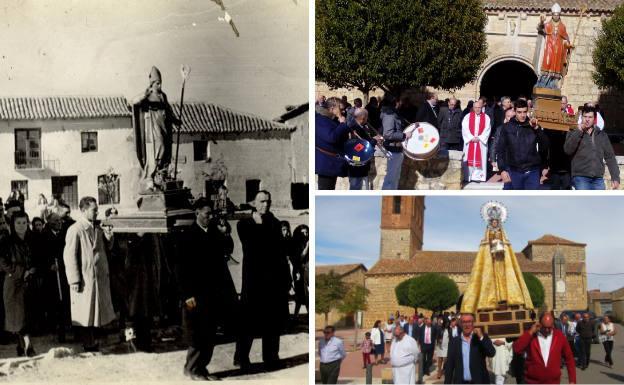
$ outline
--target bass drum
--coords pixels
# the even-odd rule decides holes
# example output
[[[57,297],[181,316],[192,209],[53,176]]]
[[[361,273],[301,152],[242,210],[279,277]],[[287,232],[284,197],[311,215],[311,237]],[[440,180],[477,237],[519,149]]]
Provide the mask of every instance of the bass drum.
[[[412,132],[411,138],[407,139],[403,142],[403,152],[408,157],[415,160],[426,160],[435,156],[439,150],[440,142],[440,138],[438,130],[431,124],[424,122],[415,122],[404,129],[404,133]]]
[[[346,141],[344,145],[343,152],[343,156],[349,165],[354,166],[363,166],[367,164],[374,156],[375,149],[373,145],[369,141],[358,138],[354,138]]]

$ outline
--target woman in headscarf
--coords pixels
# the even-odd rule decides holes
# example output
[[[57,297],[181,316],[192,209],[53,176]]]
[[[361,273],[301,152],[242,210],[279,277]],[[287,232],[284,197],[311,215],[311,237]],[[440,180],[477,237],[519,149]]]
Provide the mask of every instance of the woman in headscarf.
[[[0,271],[5,272],[5,277],[3,289],[3,298],[5,309],[5,330],[17,336],[17,356],[34,356],[35,352],[30,338],[31,318],[32,314],[28,300],[30,287],[33,282],[36,271],[35,266],[34,246],[32,242],[32,236],[29,229],[29,218],[25,212],[21,211],[14,214],[11,219],[11,234],[3,243],[0,250]]]

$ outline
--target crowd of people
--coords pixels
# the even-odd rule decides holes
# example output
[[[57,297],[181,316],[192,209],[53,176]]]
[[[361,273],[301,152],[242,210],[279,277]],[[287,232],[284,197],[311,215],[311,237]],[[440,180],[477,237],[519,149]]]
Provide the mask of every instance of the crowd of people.
[[[505,189],[521,190],[552,189],[556,190],[577,189],[605,189],[605,163],[611,176],[612,188],[618,189],[620,181],[618,164],[609,138],[604,130],[605,117],[597,104],[587,103],[579,108],[578,126],[568,131],[543,129],[535,116],[532,100],[521,96],[514,100],[506,96],[498,100],[481,97],[477,100],[470,100],[462,111],[461,101],[453,97],[440,101],[435,93],[428,93],[420,106],[414,106],[402,99],[386,93],[380,101],[373,96],[365,107],[360,98],[356,98],[351,106],[345,95],[341,98],[320,96],[316,102],[315,151],[315,170],[318,180],[318,189],[335,189],[337,177],[348,177],[350,190],[371,189],[373,176],[371,164],[375,162],[385,162],[387,168],[381,189],[398,189],[404,157],[403,142],[411,138],[411,131],[403,132],[413,122],[425,122],[437,128],[440,138],[439,150],[462,151],[463,184],[502,180]],[[378,147],[373,160],[363,165],[351,165],[341,156],[345,142],[352,138],[360,138]],[[570,119],[576,115],[566,96],[561,97],[561,115]]]
[[[586,370],[590,363],[591,347],[596,329],[605,352],[604,366],[613,367],[612,353],[614,338],[617,332],[609,316],[605,315],[597,329],[589,313],[575,313],[572,320],[563,312],[558,319],[550,312],[544,312],[537,317],[533,312],[534,324],[519,337],[511,338],[491,338],[479,328],[474,326],[475,316],[469,313],[458,314],[446,312],[427,317],[420,313],[409,316],[401,315],[398,311],[385,323],[378,319],[360,344],[364,368],[374,365],[391,364],[394,383],[407,384],[423,383],[424,375],[433,375],[439,380],[443,377],[446,384],[491,383],[492,376],[496,384],[504,384],[511,375],[517,383],[560,383],[562,367],[566,367],[569,383],[576,383],[576,368]],[[342,340],[336,336],[334,326],[327,326],[319,343],[321,383],[328,384],[337,384],[340,366],[346,355]],[[436,373],[432,372],[434,356],[437,360]],[[372,353],[374,360],[370,359]]]
[[[119,333],[120,343],[127,344],[130,350],[153,351],[153,342],[158,332],[177,325],[182,325],[189,348],[183,374],[199,380],[214,379],[206,370],[216,343],[223,340],[236,341],[235,363],[244,373],[252,369],[249,356],[253,338],[262,338],[264,368],[270,370],[279,366],[279,340],[292,320],[288,303],[294,295],[296,318],[302,306],[308,308],[309,229],[307,225],[298,225],[291,234],[289,222],[278,220],[271,212],[271,194],[263,189],[256,194],[251,215],[238,220],[237,227],[242,253],[242,291],[237,293],[227,263],[241,263],[232,257],[235,246],[226,212],[215,208],[211,200],[201,197],[194,201],[195,221],[190,227],[166,234],[114,232],[113,222],[119,211],[113,207],[107,209],[103,220],[98,220],[98,204],[94,197],[83,197],[79,203],[80,212],[72,214],[70,206],[57,198],[51,205],[41,195],[35,218],[26,213],[19,193],[11,194],[5,205],[0,205],[0,274],[2,297],[0,313],[4,344],[16,341],[16,356],[36,356],[32,336],[55,333],[59,344],[65,343],[67,333],[87,351],[98,351],[105,334]],[[263,314],[250,325],[239,325],[236,321],[245,314]]]

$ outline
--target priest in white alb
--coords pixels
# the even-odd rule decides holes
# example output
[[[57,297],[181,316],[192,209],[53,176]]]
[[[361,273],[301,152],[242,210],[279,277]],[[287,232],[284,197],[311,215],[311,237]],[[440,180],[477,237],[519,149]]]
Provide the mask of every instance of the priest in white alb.
[[[390,355],[393,375],[393,384],[415,384],[417,379],[416,372],[416,363],[418,360],[420,352],[416,340],[410,336],[406,334],[404,328],[398,326],[393,329],[394,338],[391,347]]]
[[[482,182],[486,181],[487,167],[487,145],[491,129],[489,116],[483,112],[483,102],[481,99],[474,102],[472,111],[463,118],[462,125],[462,135],[464,143],[463,154],[463,163],[465,174],[464,179],[468,182],[474,181],[478,182]]]

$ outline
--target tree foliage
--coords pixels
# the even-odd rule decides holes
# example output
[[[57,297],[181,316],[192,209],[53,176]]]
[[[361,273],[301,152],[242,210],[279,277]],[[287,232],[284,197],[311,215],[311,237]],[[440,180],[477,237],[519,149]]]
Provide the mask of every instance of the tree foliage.
[[[544,303],[545,295],[545,291],[543,285],[539,279],[535,275],[531,273],[524,272],[523,275],[526,284],[532,301],[535,308],[536,309],[540,308]]]
[[[411,281],[409,279],[402,282],[398,285],[395,288],[395,293],[397,300],[398,304],[402,306],[411,306],[411,305],[408,298],[408,293]]]
[[[456,283],[451,279],[446,276],[435,273],[428,273],[417,277],[409,279],[399,284],[395,289],[398,301],[403,303],[407,306],[415,308],[424,308],[435,312],[442,311],[456,304],[460,294]],[[407,298],[403,297],[405,292],[407,292]]]
[[[350,288],[345,295],[338,307],[340,311],[346,314],[355,313],[359,311],[367,310],[368,305],[367,301],[367,297],[370,291],[364,287],[360,285],[355,285]]]
[[[624,91],[624,5],[620,5],[615,9],[612,17],[602,21],[602,29],[596,41],[593,53],[593,61],[595,69],[593,76],[594,80],[599,87],[604,88],[614,87],[616,90]]]
[[[345,286],[341,279],[341,277],[332,270],[327,274],[321,274],[316,276],[315,293],[315,312],[318,314],[324,314],[326,323],[327,323],[328,313],[333,309],[335,309],[339,306],[347,291]]]
[[[316,77],[331,87],[354,87],[366,94],[375,86],[398,95],[404,88],[427,86],[446,89],[460,88],[476,78],[479,67],[486,58],[487,43],[484,31],[487,20],[480,0],[438,0],[416,1],[392,0],[371,0],[367,1],[347,0],[328,1],[316,0]]]

